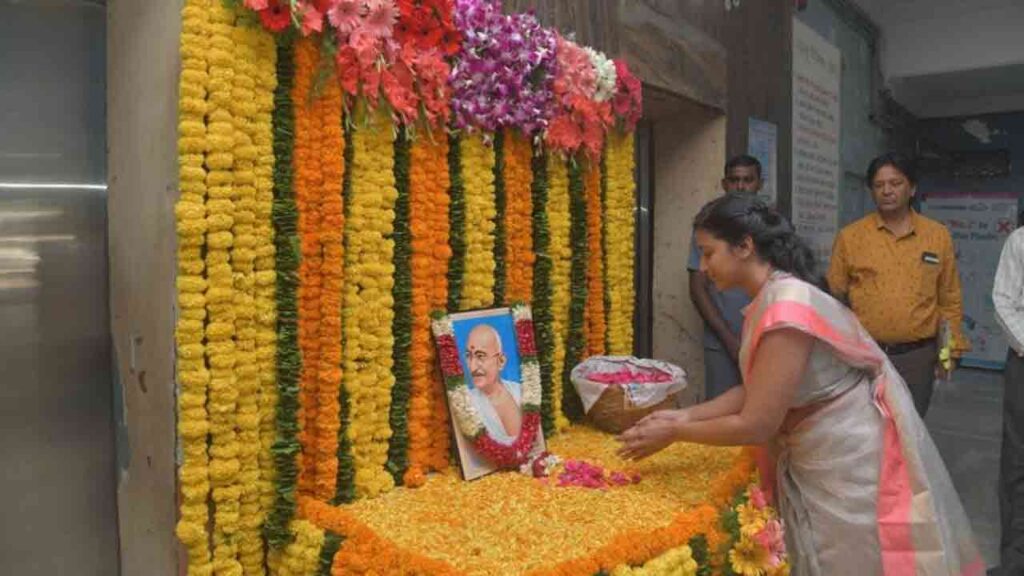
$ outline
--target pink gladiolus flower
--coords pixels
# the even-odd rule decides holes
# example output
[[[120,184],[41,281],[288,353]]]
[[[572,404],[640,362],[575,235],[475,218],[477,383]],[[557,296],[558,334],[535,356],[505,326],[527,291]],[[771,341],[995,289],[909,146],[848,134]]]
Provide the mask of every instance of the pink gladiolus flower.
[[[757,485],[752,485],[749,490],[750,496],[750,502],[758,509],[764,509],[768,504],[767,495]]]
[[[321,32],[323,28],[323,14],[319,12],[313,4],[309,3],[302,7],[302,12],[303,18],[301,28],[301,32],[305,37],[315,32]]]
[[[362,9],[362,3],[358,0],[339,0],[328,10],[328,18],[333,27],[337,30],[340,38],[346,37],[359,25]]]
[[[255,11],[260,11],[268,8],[269,0],[245,0],[244,5],[245,7]]]
[[[398,16],[398,12],[393,0],[369,0],[367,3],[367,13],[362,25],[362,32],[373,38],[391,38],[393,29]]]

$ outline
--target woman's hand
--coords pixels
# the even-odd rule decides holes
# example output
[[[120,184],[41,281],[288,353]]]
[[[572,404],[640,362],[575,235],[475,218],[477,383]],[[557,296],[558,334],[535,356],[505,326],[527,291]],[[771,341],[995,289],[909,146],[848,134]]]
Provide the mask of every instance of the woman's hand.
[[[621,457],[634,460],[639,460],[650,456],[660,451],[676,441],[679,428],[691,419],[686,408],[677,410],[660,410],[649,415],[621,435],[618,439],[623,444],[618,453]]]

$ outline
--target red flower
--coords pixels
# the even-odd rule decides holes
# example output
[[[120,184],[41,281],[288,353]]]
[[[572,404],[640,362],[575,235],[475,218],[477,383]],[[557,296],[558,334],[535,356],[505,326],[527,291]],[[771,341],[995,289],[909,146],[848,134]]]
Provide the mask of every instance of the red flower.
[[[290,5],[287,1],[283,2],[280,0],[269,0],[267,8],[263,9],[258,12],[262,25],[268,30],[272,32],[280,32],[286,29],[291,23],[291,14]]]
[[[439,360],[444,376],[454,377],[463,375],[462,366],[455,340],[453,336],[449,335],[437,336],[437,344]]]
[[[630,71],[624,61],[616,59],[615,64],[617,77],[616,92],[612,100],[615,114],[622,120],[628,130],[632,130],[642,115],[642,84]]]
[[[359,87],[359,66],[355,51],[351,46],[345,45],[338,49],[335,58],[336,70],[339,83],[344,93],[354,96],[357,94]]]
[[[501,469],[516,469],[527,461],[536,440],[540,425],[539,413],[533,412],[526,412],[523,416],[523,424],[519,435],[513,443],[508,445],[497,442],[484,430],[474,441],[474,447],[480,455]]]
[[[537,354],[534,333],[534,326],[532,320],[523,320],[516,323],[515,327],[517,335],[517,339],[521,354],[533,356]]]

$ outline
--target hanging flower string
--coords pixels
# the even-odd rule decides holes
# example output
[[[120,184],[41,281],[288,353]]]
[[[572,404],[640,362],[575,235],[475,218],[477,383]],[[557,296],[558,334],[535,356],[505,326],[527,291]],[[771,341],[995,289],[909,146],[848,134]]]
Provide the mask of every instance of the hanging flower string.
[[[401,485],[409,465],[409,417],[412,371],[410,352],[412,336],[412,289],[410,211],[409,185],[410,181],[410,143],[406,129],[398,132],[394,147],[394,174],[397,196],[395,204],[395,215],[393,236],[395,277],[392,292],[394,304],[394,312],[391,331],[394,338],[393,353],[393,372],[395,380],[392,389],[389,423],[392,433],[389,444],[386,468],[391,474],[396,485]]]
[[[179,85],[178,171],[180,195],[175,207],[178,246],[177,261],[177,295],[178,317],[175,331],[178,416],[178,434],[183,458],[177,475],[182,497],[176,534],[187,549],[189,573],[207,575],[212,573],[208,530],[209,460],[207,449],[209,418],[206,406],[210,374],[207,367],[204,340],[207,283],[202,252],[207,227],[206,212],[207,191],[205,157],[209,144],[204,116],[207,109],[209,29],[209,0],[187,0],[182,11],[182,32],[180,40],[181,70]]]
[[[609,353],[615,355],[629,355],[633,353],[634,265],[635,258],[633,241],[635,200],[633,135],[615,131],[609,138],[605,159],[606,187],[605,228],[607,232],[604,239],[607,247],[607,288],[609,295],[607,312]]]
[[[547,171],[549,178],[547,216],[550,232],[550,245],[548,251],[552,263],[550,280],[551,292],[551,330],[553,339],[552,370],[551,374],[552,404],[556,430],[565,430],[570,422],[563,412],[564,382],[569,324],[572,249],[570,242],[571,217],[570,212],[568,169],[566,161],[557,154],[550,154]]]
[[[292,183],[294,116],[291,93],[294,76],[294,51],[292,42],[281,42],[277,54],[277,88],[274,94],[273,128],[274,132],[274,200],[272,214],[275,237],[277,325],[276,380],[276,411],[273,415],[276,434],[270,449],[274,462],[274,498],[264,526],[264,534],[271,548],[279,549],[290,541],[289,525],[294,513],[298,474],[301,454],[298,438],[299,424],[299,383],[301,360],[298,344],[298,313],[297,298],[299,254],[297,232],[297,211]]]
[[[448,144],[447,139],[420,138],[413,143],[411,149],[409,184],[409,210],[411,238],[412,325],[411,360],[411,393],[408,417],[409,439],[409,468],[404,477],[404,484],[415,487],[423,484],[426,471],[439,471],[447,468],[449,453],[449,436],[443,384],[436,369],[436,356],[430,331],[430,310],[445,308],[448,290],[447,277],[449,260],[452,252],[448,242],[449,219],[448,214],[449,197]]]
[[[236,338],[236,312],[231,249],[235,240],[234,163],[242,135],[236,133],[235,119],[232,113],[233,90],[236,74],[240,75],[235,62],[233,33],[235,17],[232,11],[217,2],[210,3],[209,95],[210,108],[207,117],[210,151],[207,157],[208,225],[205,254],[208,285],[206,296],[208,323],[206,329],[207,361],[212,371],[207,405],[210,415],[210,476],[214,508],[212,541],[213,545],[213,567],[215,572],[240,572],[236,535],[239,528],[241,486],[238,481],[240,466],[236,421],[238,396]]]
[[[300,247],[298,298],[299,304],[299,324],[298,339],[301,352],[300,411],[300,437],[303,455],[298,484],[300,493],[313,493],[316,474],[316,436],[317,388],[319,383],[321,310],[320,303],[322,282],[321,207],[321,187],[323,180],[320,163],[323,157],[320,144],[319,109],[310,96],[315,77],[319,54],[313,40],[301,39],[295,45],[295,80],[292,92],[292,102],[295,115],[294,178],[295,199],[298,210],[298,228]]]
[[[489,307],[493,302],[493,293],[495,277],[494,238],[496,211],[493,167],[495,162],[494,150],[477,135],[467,135],[460,140],[461,156],[459,160],[461,166],[460,172],[464,183],[465,215],[464,234],[466,246],[463,281],[459,309],[464,310]]]
[[[506,253],[507,286],[506,291],[508,301],[517,301],[530,302],[532,298],[535,255],[533,248],[532,192],[531,163],[532,148],[528,140],[510,129],[506,129],[503,138],[503,172],[506,203],[504,218]]]
[[[587,253],[586,283],[587,287],[585,310],[586,357],[605,355],[606,331],[604,275],[604,255],[602,230],[603,214],[601,198],[601,171],[599,159],[594,159],[587,162],[585,169],[584,190],[586,207]]]
[[[352,147],[350,208],[345,230],[347,246],[345,257],[344,336],[344,369],[350,408],[350,418],[347,433],[351,443],[355,469],[355,487],[357,496],[376,496],[394,487],[394,478],[384,469],[388,456],[388,443],[392,433],[389,424],[391,398],[395,377],[392,371],[394,300],[392,293],[395,275],[393,235],[397,194],[394,171],[394,133],[387,113],[381,109],[371,110],[357,107],[354,113]]]
[[[531,231],[532,253],[535,257],[533,270],[532,305],[536,326],[536,336],[538,343],[538,360],[541,368],[542,390],[542,426],[545,437],[550,437],[555,434],[556,412],[553,375],[553,356],[555,348],[555,336],[552,325],[552,258],[549,251],[551,243],[548,212],[548,157],[541,152],[531,156],[531,198],[532,202]]]
[[[321,216],[318,237],[322,256],[320,305],[319,350],[316,397],[316,437],[314,495],[323,500],[329,500],[335,495],[339,461],[337,457],[340,422],[339,393],[342,381],[342,298],[345,282],[343,232],[345,225],[342,184],[346,167],[344,162],[345,142],[342,126],[342,101],[339,86],[329,82],[316,102],[316,117],[322,140],[320,203]]]

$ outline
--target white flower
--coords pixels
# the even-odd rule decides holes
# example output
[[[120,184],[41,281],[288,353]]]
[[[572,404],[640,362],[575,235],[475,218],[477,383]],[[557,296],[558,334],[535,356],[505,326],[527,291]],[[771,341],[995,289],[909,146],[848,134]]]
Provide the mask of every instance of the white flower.
[[[597,78],[596,89],[594,95],[594,99],[599,102],[603,102],[611,99],[615,92],[615,88],[617,80],[617,75],[614,62],[604,54],[586,46],[584,49],[590,58],[596,72]]]
[[[448,315],[440,318],[434,319],[431,322],[432,330],[435,336],[435,337],[446,336],[452,336],[454,332],[453,325]]]
[[[539,363],[535,361],[521,363],[521,367],[522,387],[522,400],[524,405],[540,406],[542,399],[541,375]]]
[[[463,435],[471,438],[476,436],[484,427],[483,423],[476,411],[468,392],[468,388],[464,385],[460,385],[454,389],[448,391],[448,396],[452,411],[455,418],[456,424]]]

